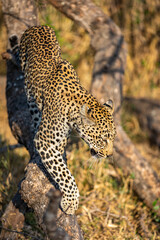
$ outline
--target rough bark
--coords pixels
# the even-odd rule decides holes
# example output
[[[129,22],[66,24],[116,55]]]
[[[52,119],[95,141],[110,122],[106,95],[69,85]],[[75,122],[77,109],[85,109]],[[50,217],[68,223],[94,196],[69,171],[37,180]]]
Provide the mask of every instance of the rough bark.
[[[160,198],[160,182],[156,174],[148,163],[146,159],[143,158],[120,125],[120,110],[122,99],[122,80],[124,73],[126,58],[126,45],[124,41],[123,36],[119,28],[114,24],[112,20],[108,17],[94,4],[89,0],[47,0],[56,8],[77,23],[84,27],[91,37],[91,45],[95,51],[94,65],[91,92],[101,103],[105,103],[106,99],[111,98],[114,100],[115,108],[115,119],[117,123],[117,137],[115,143],[115,159],[114,164],[122,169],[125,174],[134,176],[133,183],[133,187],[136,192],[150,208],[153,208],[153,202],[157,200],[157,205],[160,205],[158,201]],[[160,209],[156,213],[160,215]]]
[[[34,213],[36,214],[37,218],[39,224],[45,232],[51,236],[52,236],[52,231],[56,234],[60,232],[64,234],[61,237],[62,240],[64,235],[64,239],[69,239],[69,236],[76,240],[83,240],[83,237],[75,215],[67,215],[58,208],[57,211],[57,215],[55,216],[55,212],[51,212],[53,209],[53,203],[48,206],[49,202],[48,194],[50,191],[50,189],[56,190],[52,184],[52,180],[47,178],[47,173],[43,166],[39,160],[39,156],[33,158],[34,162],[30,163],[27,167],[27,171],[24,179],[21,184],[21,188],[20,192],[23,200],[27,203],[27,206],[33,209],[34,209]],[[44,214],[46,217],[46,212],[50,211],[52,215],[56,217],[56,225],[55,227],[55,222],[54,218],[52,218],[53,222],[50,222],[50,226],[52,223],[52,229],[47,226],[47,228],[43,220],[44,218]],[[58,206],[59,206],[56,200],[57,199],[52,199],[56,205],[55,204],[54,209]],[[58,228],[54,229],[57,225]],[[50,238],[53,239],[58,239],[56,238]],[[37,167],[37,165],[38,161],[39,163]]]
[[[6,94],[9,123],[13,134],[15,136],[19,143],[23,144],[29,151],[31,158],[30,162],[27,167],[25,177],[19,185],[19,189],[7,207],[7,208],[1,219],[3,229],[0,236],[1,239],[18,239],[19,235],[15,232],[11,232],[10,229],[20,231],[23,229],[25,217],[24,215],[26,211],[27,207],[33,208],[39,224],[46,233],[47,231],[46,227],[43,221],[43,217],[48,205],[49,201],[47,194],[51,188],[55,189],[53,183],[47,174],[39,158],[34,154],[33,141],[33,130],[31,127],[31,117],[27,105],[26,96],[24,90],[24,77],[22,72],[20,66],[16,65],[14,59],[12,57],[12,51],[3,54],[3,58],[7,59],[7,79]],[[19,38],[24,31],[29,26],[37,24],[37,19],[36,8],[33,0],[26,1],[2,0],[4,17],[11,45],[13,46],[17,43],[17,39],[12,35],[16,34]],[[63,233],[66,233],[67,238],[62,239],[67,239],[69,234],[74,239],[78,240],[83,239],[82,234],[77,222],[76,215],[68,216],[59,209],[57,209],[58,213],[57,214],[56,226],[61,229]],[[55,221],[53,221],[53,226],[55,230]],[[10,231],[6,231],[7,227]]]
[[[17,35],[20,40],[20,37],[26,28],[31,27],[29,26],[37,25],[37,11],[36,7],[35,2],[34,0],[27,0],[29,1],[23,0],[19,1],[9,0],[2,0],[2,9],[5,20],[6,28],[7,26],[8,39],[13,35]],[[8,48],[9,46],[9,41],[8,43]]]

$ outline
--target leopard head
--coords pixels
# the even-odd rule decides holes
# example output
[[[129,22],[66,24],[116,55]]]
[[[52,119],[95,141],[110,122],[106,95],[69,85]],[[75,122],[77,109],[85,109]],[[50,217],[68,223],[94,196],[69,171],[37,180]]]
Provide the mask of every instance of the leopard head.
[[[90,104],[91,105],[86,104],[82,105],[80,110],[81,122],[78,127],[78,131],[80,135],[85,141],[89,146],[91,150],[91,154],[95,156],[96,157],[107,157],[113,154],[113,144],[116,133],[115,126],[113,119],[113,104],[112,100],[108,100],[104,105],[101,105],[97,102]]]

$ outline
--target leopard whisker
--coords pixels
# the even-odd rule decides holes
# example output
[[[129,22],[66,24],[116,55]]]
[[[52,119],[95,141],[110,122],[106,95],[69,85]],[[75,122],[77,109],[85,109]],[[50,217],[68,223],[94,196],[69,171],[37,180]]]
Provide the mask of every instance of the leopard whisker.
[[[95,156],[91,156],[87,161],[87,163],[91,164],[89,165],[89,169],[93,168],[93,163],[95,165],[96,163],[96,166],[99,162],[99,159]]]

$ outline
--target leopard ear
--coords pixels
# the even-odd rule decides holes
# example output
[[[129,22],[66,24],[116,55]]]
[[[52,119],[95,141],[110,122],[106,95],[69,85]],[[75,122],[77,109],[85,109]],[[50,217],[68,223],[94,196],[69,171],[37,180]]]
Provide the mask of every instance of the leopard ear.
[[[110,99],[105,103],[103,105],[111,111],[112,114],[114,110],[114,108],[113,101]]]
[[[81,106],[80,112],[82,120],[83,123],[87,125],[95,125],[94,119],[92,119],[89,115],[89,113],[91,110],[88,106],[84,104],[84,105]]]

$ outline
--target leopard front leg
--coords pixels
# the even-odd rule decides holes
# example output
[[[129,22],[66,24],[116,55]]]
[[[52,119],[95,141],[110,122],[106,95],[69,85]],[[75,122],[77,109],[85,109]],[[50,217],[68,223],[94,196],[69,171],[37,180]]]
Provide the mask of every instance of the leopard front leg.
[[[79,196],[79,192],[74,178],[67,167],[65,162],[63,158],[64,148],[66,144],[67,140],[65,133],[62,128],[58,130],[61,132],[61,139],[59,136],[60,134],[55,134],[57,133],[53,131],[53,125],[52,127],[48,127],[48,125],[46,129],[46,122],[47,121],[46,117],[44,121],[42,120],[39,128],[37,132],[34,140],[35,144],[35,146],[41,157],[41,159],[46,169],[53,178],[56,183],[58,184],[60,189],[63,194],[61,202],[61,207],[63,211],[67,214],[74,214],[78,207],[79,199],[78,201]],[[49,135],[49,132],[52,132],[52,136]],[[63,132],[63,136],[62,138],[62,134]],[[49,128],[50,130],[47,129]]]

